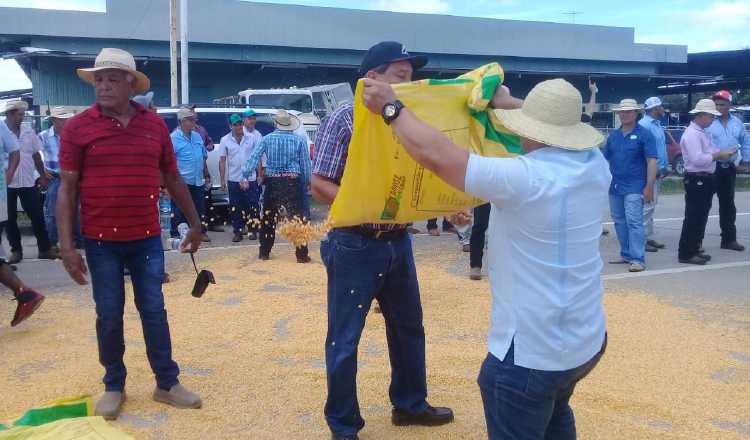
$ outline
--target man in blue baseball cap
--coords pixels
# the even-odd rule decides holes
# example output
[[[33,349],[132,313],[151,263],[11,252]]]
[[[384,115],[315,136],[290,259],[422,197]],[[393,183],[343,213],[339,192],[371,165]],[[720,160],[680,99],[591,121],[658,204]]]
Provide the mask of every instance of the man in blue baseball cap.
[[[426,401],[427,389],[425,358],[425,337],[421,303],[411,240],[405,224],[365,224],[352,227],[334,228],[321,244],[321,256],[328,272],[328,330],[325,347],[328,393],[324,411],[333,439],[356,439],[365,422],[361,415],[356,394],[357,348],[373,299],[377,299],[384,318],[392,371],[389,394],[392,405],[392,424],[400,426],[415,424],[433,426],[449,423],[454,419],[450,408],[433,407]],[[312,172],[312,195],[322,203],[331,204],[336,197],[343,173],[353,129],[353,103],[348,103],[335,110],[321,126],[317,136]],[[414,70],[422,67],[428,62],[425,57],[411,55],[400,42],[381,42],[369,49],[363,59],[360,70],[362,76],[394,84],[411,81]]]

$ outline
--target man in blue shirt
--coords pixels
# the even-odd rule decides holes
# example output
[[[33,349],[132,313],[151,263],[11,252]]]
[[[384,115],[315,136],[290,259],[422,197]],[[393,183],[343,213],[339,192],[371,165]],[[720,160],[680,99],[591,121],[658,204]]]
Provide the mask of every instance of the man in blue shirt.
[[[745,247],[737,242],[736,222],[735,189],[738,157],[735,153],[730,160],[717,162],[714,181],[716,193],[719,201],[719,212],[721,232],[721,248],[737,251],[744,251]],[[712,97],[720,116],[716,118],[706,131],[715,147],[722,151],[736,147],[741,155],[741,160],[746,163],[750,160],[750,138],[741,120],[735,116],[730,115],[729,111],[731,106],[732,96],[728,91],[724,90],[715,93]]]
[[[202,241],[211,242],[206,233],[205,208],[205,184],[208,174],[208,170],[206,165],[207,151],[202,138],[195,129],[196,121],[196,115],[190,108],[184,107],[178,111],[177,115],[179,126],[171,133],[171,137],[180,173],[188,188],[197,211],[201,219],[203,232]],[[173,200],[172,205],[173,214],[170,233],[171,237],[179,238],[178,226],[180,223],[187,222],[186,218]]]
[[[303,193],[310,185],[311,165],[307,142],[303,138],[293,133],[300,125],[299,119],[284,110],[279,110],[274,118],[276,130],[263,138],[259,146],[253,149],[252,154],[243,167],[240,188],[246,191],[250,186],[248,179],[256,170],[264,154],[267,160],[264,180],[265,190],[263,209],[263,220],[261,225],[259,259],[268,261],[275,239],[275,226],[280,216],[304,219]],[[300,246],[295,251],[298,263],[310,263],[307,246]]]
[[[662,180],[668,173],[668,157],[665,134],[661,121],[665,113],[661,100],[657,97],[650,97],[645,102],[645,115],[639,122],[640,125],[648,130],[654,138],[657,155],[657,178],[654,185],[654,193],[652,202],[648,202],[644,203],[644,221],[645,235],[647,239],[645,250],[648,252],[656,252],[660,249],[664,249],[665,245],[653,239],[654,231],[654,214],[658,199]]]
[[[643,108],[632,99],[623,99],[618,107],[614,109],[620,119],[621,127],[609,134],[604,154],[609,163],[612,180],[609,192],[610,209],[621,248],[621,258],[611,261],[612,264],[629,264],[631,273],[645,271],[645,234],[643,218],[644,202],[649,203],[654,199],[654,185],[657,174],[657,152],[654,139],[650,132],[635,122],[637,115]]]

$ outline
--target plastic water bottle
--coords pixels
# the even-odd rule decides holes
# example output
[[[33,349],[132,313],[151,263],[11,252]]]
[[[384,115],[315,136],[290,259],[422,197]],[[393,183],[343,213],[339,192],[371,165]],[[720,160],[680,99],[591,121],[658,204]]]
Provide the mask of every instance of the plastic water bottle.
[[[166,195],[161,195],[158,203],[160,215],[160,226],[162,231],[169,231],[171,227],[171,204],[169,199]]]
[[[189,228],[188,224],[183,222],[178,225],[178,231],[180,235],[179,243],[182,245],[185,243],[185,239],[186,239]]]

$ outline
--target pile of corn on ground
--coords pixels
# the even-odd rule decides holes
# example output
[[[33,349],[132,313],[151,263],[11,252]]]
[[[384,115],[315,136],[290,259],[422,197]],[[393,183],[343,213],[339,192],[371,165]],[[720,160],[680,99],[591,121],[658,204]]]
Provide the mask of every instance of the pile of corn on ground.
[[[199,410],[177,410],[152,401],[153,377],[147,362],[139,318],[134,306],[130,286],[125,316],[128,373],[127,400],[121,417],[114,425],[140,439],[269,439],[273,438],[326,439],[329,435],[322,413],[326,392],[323,348],[326,331],[326,278],[315,243],[311,249],[313,264],[298,265],[291,246],[276,246],[271,261],[259,262],[255,246],[202,255],[200,263],[214,272],[217,281],[200,300],[190,296],[194,275],[188,262],[171,273],[174,281],[164,286],[175,357],[181,368],[181,382],[201,395],[205,406]],[[580,439],[746,439],[750,432],[750,338],[747,332],[733,330],[721,321],[704,321],[689,312],[638,291],[606,291],[604,300],[608,319],[609,343],[606,355],[593,373],[578,386],[573,402]],[[391,426],[388,392],[390,370],[382,315],[370,313],[360,346],[358,386],[360,406],[367,423],[360,435],[364,439],[486,439],[482,404],[475,378],[485,355],[490,299],[488,282],[469,281],[467,254],[461,254],[455,241],[444,240],[427,245],[417,239],[416,257],[421,286],[426,330],[429,403],[453,407],[457,418],[453,424],[435,428]],[[63,294],[52,294],[33,318],[17,328],[0,327],[0,422],[48,400],[87,393],[98,395],[102,390],[95,332],[95,316],[89,288],[68,286]],[[750,317],[743,311],[723,310],[728,319],[747,323]]]

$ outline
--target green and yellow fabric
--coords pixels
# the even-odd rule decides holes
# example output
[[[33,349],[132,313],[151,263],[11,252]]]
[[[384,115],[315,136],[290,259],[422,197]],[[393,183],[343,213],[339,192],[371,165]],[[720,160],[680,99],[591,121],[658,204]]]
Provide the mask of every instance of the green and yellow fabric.
[[[407,223],[447,215],[485,203],[479,199],[457,190],[413,160],[380,116],[368,111],[362,101],[362,81],[355,92],[353,136],[349,146],[347,162],[339,191],[331,210],[331,218],[335,227],[340,227],[368,223]],[[520,138],[499,123],[489,105],[496,89],[504,81],[504,72],[497,63],[491,63],[453,79],[443,80],[430,79],[394,85],[394,89],[401,101],[421,119],[444,133],[456,144],[476,154],[492,157],[509,157],[522,153]]]

